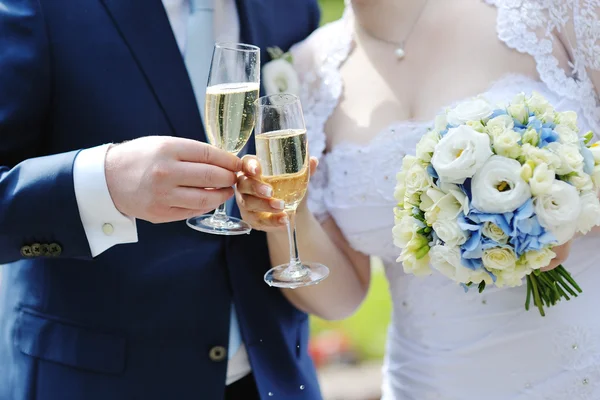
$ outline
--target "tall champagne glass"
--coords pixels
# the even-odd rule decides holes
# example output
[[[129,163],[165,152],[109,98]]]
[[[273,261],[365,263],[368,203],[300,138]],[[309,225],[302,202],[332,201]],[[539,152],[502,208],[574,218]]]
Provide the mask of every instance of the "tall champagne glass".
[[[236,155],[243,149],[251,135],[255,122],[255,110],[254,103],[258,96],[260,83],[260,48],[251,45],[235,43],[217,43],[214,48],[206,92],[205,111],[205,128],[209,144]],[[251,232],[251,226],[240,219],[228,216],[226,212],[226,202],[211,215],[194,216],[186,221],[189,227],[202,232],[221,235],[237,235]]]
[[[298,97],[288,94],[278,94],[259,98],[256,103],[256,127],[255,136],[257,156],[261,164],[263,175],[263,181],[271,185],[273,189],[273,197],[284,201],[289,222],[287,227],[289,239],[290,257],[289,263],[275,267],[267,272],[264,277],[265,282],[272,286],[287,288],[295,288],[315,284],[328,277],[329,269],[325,266],[318,263],[301,261],[298,253],[295,222],[296,210],[303,199],[308,187],[310,172],[306,130],[301,105]]]

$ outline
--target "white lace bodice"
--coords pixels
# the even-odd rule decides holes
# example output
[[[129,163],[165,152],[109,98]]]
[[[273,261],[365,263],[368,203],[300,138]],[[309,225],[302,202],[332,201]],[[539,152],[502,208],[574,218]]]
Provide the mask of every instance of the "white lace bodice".
[[[394,305],[393,321],[389,331],[386,367],[385,398],[408,400],[462,400],[567,399],[600,400],[600,321],[588,318],[587,312],[600,304],[600,295],[593,285],[600,285],[600,270],[591,269],[595,261],[594,245],[600,238],[589,236],[576,243],[568,266],[580,281],[586,282],[588,290],[578,299],[555,309],[544,319],[523,310],[524,289],[488,289],[484,295],[467,293],[442,277],[415,278],[403,275],[401,266],[395,263],[399,251],[393,246],[392,239],[395,175],[399,171],[404,154],[413,153],[418,140],[433,123],[399,121],[380,132],[366,145],[342,143],[326,151],[325,125],[337,105],[344,88],[339,69],[353,47],[353,18],[351,8],[347,7],[343,18],[320,29],[310,38],[320,44],[308,53],[301,43],[293,49],[295,64],[303,83],[301,96],[307,125],[311,155],[320,157],[321,164],[309,187],[309,207],[320,218],[331,216],[354,248],[366,254],[381,257],[385,263]],[[581,127],[600,132],[600,108],[589,71],[600,69],[600,0],[486,0],[498,8],[497,29],[499,38],[510,47],[535,58],[540,81],[520,75],[508,75],[490,85],[483,95],[493,102],[506,102],[519,92],[539,92],[560,110],[573,110],[579,114]],[[572,56],[571,71],[563,71],[552,52],[555,32],[575,31],[576,43],[567,43]],[[488,365],[490,373],[482,374],[482,367]]]

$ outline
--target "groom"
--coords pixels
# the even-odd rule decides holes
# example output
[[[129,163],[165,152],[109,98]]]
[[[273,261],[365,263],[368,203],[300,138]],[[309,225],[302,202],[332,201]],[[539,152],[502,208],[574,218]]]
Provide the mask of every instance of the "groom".
[[[267,286],[261,278],[270,265],[264,234],[257,232],[241,237],[210,236],[189,229],[182,220],[209,211],[232,195],[231,187],[242,164],[238,158],[207,146],[200,114],[213,42],[223,40],[286,48],[306,37],[318,25],[319,11],[315,0],[214,0],[114,0],[3,0],[0,4],[0,265],[3,274],[0,292],[0,400],[79,400],[320,399],[314,368],[307,354],[308,327],[307,316],[290,305],[277,290]]]

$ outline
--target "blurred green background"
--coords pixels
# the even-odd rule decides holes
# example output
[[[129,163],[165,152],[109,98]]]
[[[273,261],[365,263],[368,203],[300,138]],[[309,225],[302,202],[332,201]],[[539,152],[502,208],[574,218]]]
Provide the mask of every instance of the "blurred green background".
[[[346,320],[331,322],[312,317],[311,324],[313,344],[313,356],[318,365],[322,351],[331,351],[331,347],[336,348],[335,343],[340,341],[346,344],[339,346],[343,349],[349,350],[358,358],[356,361],[380,360],[384,354],[385,341],[391,310],[391,302],[383,269],[380,260],[374,259],[372,263],[372,281],[368,296],[356,314]],[[344,0],[320,0],[322,11],[322,24],[336,20],[342,15]],[[330,350],[323,350],[318,347],[323,347]]]

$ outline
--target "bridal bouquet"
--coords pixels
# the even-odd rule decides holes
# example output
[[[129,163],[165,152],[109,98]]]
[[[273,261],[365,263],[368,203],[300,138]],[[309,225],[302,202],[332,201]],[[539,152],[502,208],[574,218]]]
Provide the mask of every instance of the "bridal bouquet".
[[[423,276],[435,270],[466,287],[477,286],[481,293],[488,284],[500,287],[515,287],[527,283],[525,308],[529,309],[531,299],[544,317],[544,306],[554,305],[562,298],[568,300],[582,291],[563,266],[546,272],[541,271],[555,256],[553,248],[572,239],[577,232],[584,234],[600,222],[600,204],[596,191],[600,183],[600,145],[591,143],[592,133],[579,137],[575,112],[557,112],[547,100],[538,94],[527,97],[521,93],[506,108],[496,108],[482,98],[463,103],[437,117],[435,125],[418,143],[415,156],[404,156],[401,170],[397,175],[394,242],[402,251],[399,258],[406,273]]]

